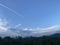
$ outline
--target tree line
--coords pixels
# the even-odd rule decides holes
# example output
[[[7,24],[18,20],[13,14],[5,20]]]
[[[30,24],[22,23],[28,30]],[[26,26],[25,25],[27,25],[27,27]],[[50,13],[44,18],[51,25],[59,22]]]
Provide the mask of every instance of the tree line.
[[[27,37],[23,38],[19,36],[14,38],[8,36],[3,38],[1,36],[0,39],[0,45],[60,45],[60,38],[54,37],[49,37],[45,36],[41,37],[34,37],[30,36],[32,37]]]

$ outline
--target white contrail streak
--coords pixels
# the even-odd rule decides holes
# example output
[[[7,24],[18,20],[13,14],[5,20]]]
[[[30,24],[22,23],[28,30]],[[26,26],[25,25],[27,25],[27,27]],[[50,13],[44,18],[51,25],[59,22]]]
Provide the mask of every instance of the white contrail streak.
[[[0,3],[0,6],[4,7],[5,8],[6,8],[11,11],[17,15],[21,17],[23,17],[23,16],[19,14],[19,13],[8,7]]]

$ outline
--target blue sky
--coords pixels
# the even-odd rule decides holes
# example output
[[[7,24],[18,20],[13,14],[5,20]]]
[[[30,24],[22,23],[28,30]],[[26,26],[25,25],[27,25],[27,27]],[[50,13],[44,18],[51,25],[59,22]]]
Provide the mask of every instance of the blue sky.
[[[29,32],[33,35],[34,34],[46,34],[47,31],[50,35],[51,31],[52,33],[56,33],[55,32],[60,30],[60,0],[0,0],[0,26],[1,30],[0,31],[2,30],[3,33],[4,31],[6,35],[6,32],[10,32],[15,34],[13,35],[18,35],[13,31],[8,28],[15,28],[13,27],[17,28],[15,27],[22,28],[21,30],[28,30],[27,33]],[[34,32],[32,31],[31,33],[31,30],[34,30],[38,32]],[[8,24],[8,25],[5,24],[9,23]],[[21,32],[20,29],[19,31]],[[10,35],[12,34],[7,34]],[[16,32],[18,32],[17,30]]]
[[[60,0],[1,0],[0,3],[1,3],[6,6],[12,9],[17,12],[21,15],[23,15],[23,17],[19,16],[8,9],[4,7],[0,6],[1,8],[0,13],[2,10],[3,18],[5,18],[10,22],[8,23],[12,25],[10,26],[14,25],[19,24],[19,23],[25,26],[25,27],[29,27],[33,28],[38,27],[43,27],[55,25],[60,25]]]

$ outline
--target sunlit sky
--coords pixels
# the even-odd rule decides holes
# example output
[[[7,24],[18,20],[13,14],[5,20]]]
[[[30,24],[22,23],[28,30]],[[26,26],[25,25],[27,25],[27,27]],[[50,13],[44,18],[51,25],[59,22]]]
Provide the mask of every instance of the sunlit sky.
[[[6,19],[8,21],[10,26],[12,26],[12,27],[18,24],[21,24],[21,27],[35,28],[35,27],[48,27],[48,26],[53,26],[53,25],[60,25],[60,0],[0,0],[0,4],[4,5],[4,6],[2,6],[0,5],[0,18],[3,18]],[[17,13],[19,13],[19,15]],[[6,7],[3,7],[6,6]],[[16,13],[16,12],[18,12]],[[7,7],[8,7],[8,8]],[[12,10],[11,10],[12,9]],[[15,11],[15,12],[14,11]],[[20,15],[20,16],[19,15]]]

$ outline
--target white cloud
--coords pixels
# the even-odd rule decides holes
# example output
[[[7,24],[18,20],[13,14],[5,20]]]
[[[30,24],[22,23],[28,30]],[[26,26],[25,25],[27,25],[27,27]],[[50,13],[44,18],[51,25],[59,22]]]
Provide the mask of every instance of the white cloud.
[[[22,29],[19,31],[18,31],[21,35],[22,36],[39,36],[50,35],[56,33],[58,33],[60,30],[60,26],[58,25],[53,26],[44,28],[36,28],[34,29],[30,28],[26,28]]]
[[[22,37],[27,36],[41,36],[54,34],[59,32],[60,30],[60,26],[58,25],[54,25],[56,26],[52,26],[44,28],[38,28],[40,27],[36,28],[32,29],[33,28],[25,28],[18,30],[18,33],[21,34]],[[17,31],[17,30],[16,29],[16,31]]]
[[[60,26],[58,25],[54,26],[48,27],[47,28],[43,28],[38,30],[36,28],[36,31],[32,32],[33,37],[34,36],[38,36],[49,35],[56,33],[58,33],[59,30],[60,32]]]
[[[0,19],[0,32],[4,32],[7,31],[8,27],[6,27],[7,25],[7,21],[4,19]]]
[[[6,19],[1,19],[0,17],[0,36],[4,37],[5,36],[18,36],[18,33],[15,32],[9,29],[9,26],[7,25],[8,23]]]
[[[9,29],[12,28],[7,25],[8,23],[9,22],[5,19],[1,19],[0,17],[0,36],[4,37],[5,36],[13,36],[11,37],[19,36],[23,36],[21,37],[28,36],[39,36],[50,35],[56,33],[60,33],[60,25],[50,26],[52,27],[41,28],[37,27],[39,28],[33,28],[35,29],[30,28],[26,28],[20,29],[20,28],[18,29],[16,28],[21,26],[21,24],[16,25],[15,28],[13,27],[15,29]]]
[[[20,24],[16,25],[15,24],[14,28],[18,28],[22,25]]]
[[[25,30],[28,31],[29,30],[30,31],[34,30],[31,28],[25,28],[21,30]]]

